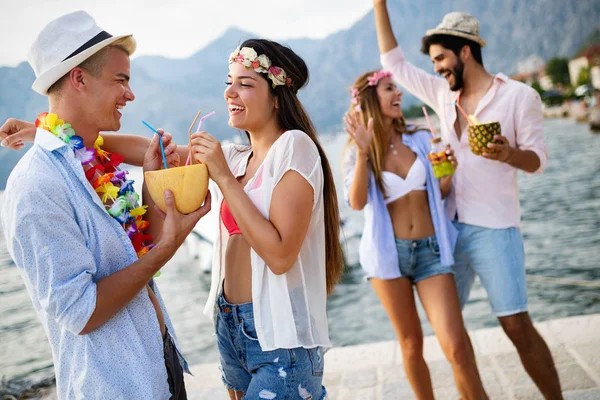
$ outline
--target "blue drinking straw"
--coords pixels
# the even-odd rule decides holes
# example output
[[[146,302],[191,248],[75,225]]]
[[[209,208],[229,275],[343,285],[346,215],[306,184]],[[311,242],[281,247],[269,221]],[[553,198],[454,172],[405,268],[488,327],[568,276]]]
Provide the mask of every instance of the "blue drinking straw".
[[[154,128],[146,122],[142,120],[142,123],[148,127],[148,128],[154,132],[159,135],[159,143],[161,151],[163,161],[165,170],[166,169],[168,169],[166,158],[162,141],[162,135]]]

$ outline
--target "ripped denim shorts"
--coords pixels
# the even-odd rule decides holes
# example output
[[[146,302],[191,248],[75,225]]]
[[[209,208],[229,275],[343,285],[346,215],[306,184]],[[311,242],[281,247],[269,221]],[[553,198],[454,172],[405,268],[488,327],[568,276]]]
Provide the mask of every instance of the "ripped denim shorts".
[[[277,349],[273,351],[262,351],[258,340],[254,322],[253,307],[252,303],[234,305],[227,302],[221,294],[217,300],[218,314],[216,328],[223,382],[227,388],[240,392],[245,392],[243,399],[253,399],[321,400],[325,398],[326,391],[322,383],[324,364],[323,351],[320,347],[308,349],[302,347],[290,349]]]

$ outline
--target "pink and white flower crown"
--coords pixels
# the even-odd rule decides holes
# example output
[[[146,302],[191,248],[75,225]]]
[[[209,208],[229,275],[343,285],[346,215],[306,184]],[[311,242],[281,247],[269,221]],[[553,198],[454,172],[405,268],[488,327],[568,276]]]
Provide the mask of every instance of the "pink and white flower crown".
[[[293,82],[291,78],[287,76],[286,72],[281,67],[273,66],[269,58],[265,54],[258,55],[254,49],[250,47],[245,47],[241,48],[239,47],[230,55],[229,64],[235,63],[235,62],[243,64],[247,69],[252,68],[258,73],[267,73],[269,78],[272,82],[272,87],[276,89],[276,86],[285,85],[293,88]]]
[[[368,85],[371,86],[376,86],[381,79],[392,76],[392,73],[389,71],[381,70],[374,73],[366,79],[368,79]]]
[[[367,78],[368,86],[377,86],[377,85],[381,79],[392,76],[391,71],[381,70],[374,73]],[[361,110],[359,95],[362,90],[360,90],[357,88],[352,88],[352,102],[355,106],[354,108],[356,112],[360,112]]]

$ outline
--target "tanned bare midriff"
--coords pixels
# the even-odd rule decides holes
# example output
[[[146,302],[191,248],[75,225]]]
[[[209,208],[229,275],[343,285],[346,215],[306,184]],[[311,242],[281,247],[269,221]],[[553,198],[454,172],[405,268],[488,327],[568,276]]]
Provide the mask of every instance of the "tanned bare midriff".
[[[251,252],[251,248],[249,244],[242,234],[235,234],[230,236],[225,253],[225,269],[224,296],[227,301],[232,304],[242,304],[252,302],[252,285]],[[244,187],[257,171],[262,161],[251,155],[244,175],[237,177],[238,182]]]
[[[434,229],[429,208],[427,196],[427,191],[413,191],[391,203],[387,206],[392,222],[395,237],[406,240],[412,240],[424,238],[434,235]]]
[[[225,255],[225,271],[224,294],[225,298],[229,303],[236,304],[240,304],[247,303],[252,301],[252,276],[250,254],[251,249],[248,243],[242,234],[238,234],[230,236]]]
[[[431,217],[426,190],[414,190],[387,205],[392,222],[395,237],[406,240],[416,240],[434,235],[434,229]],[[416,154],[409,148],[401,143],[401,138],[399,135],[392,138],[395,145],[396,154],[392,151],[388,151],[385,157],[384,164],[384,170],[391,172],[405,179],[410,169],[417,158]]]

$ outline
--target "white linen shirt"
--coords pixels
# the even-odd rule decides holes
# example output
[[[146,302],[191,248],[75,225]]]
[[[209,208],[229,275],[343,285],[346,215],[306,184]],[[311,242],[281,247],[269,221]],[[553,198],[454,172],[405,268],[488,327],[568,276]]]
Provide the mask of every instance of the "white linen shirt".
[[[57,394],[59,399],[170,399],[170,395],[163,352],[163,341],[156,312],[147,292],[144,288],[125,306],[103,324],[88,334],[80,335],[96,307],[97,282],[135,262],[138,258],[131,242],[120,224],[107,213],[99,197],[87,180],[80,162],[67,144],[43,129],[38,129],[33,147],[23,156],[10,175],[2,200],[1,217],[9,253],[20,271],[36,312],[48,337],[56,374]],[[148,283],[153,287],[170,333],[176,341],[174,330],[157,287],[152,280]],[[180,358],[183,367],[187,370],[187,364]]]
[[[400,46],[381,56],[382,67],[393,73],[393,78],[404,88],[433,109],[440,118],[440,127],[442,139],[451,145],[457,158],[458,166],[453,179],[453,187],[447,200],[446,211],[452,220],[457,213],[459,222],[488,228],[501,229],[512,227],[519,227],[520,221],[519,193],[516,168],[508,164],[475,155],[470,150],[465,125],[459,140],[454,127],[457,116],[455,104],[460,92],[451,91],[446,79],[428,73],[410,63],[406,60]],[[481,123],[500,121],[502,135],[506,137],[511,146],[524,151],[531,150],[539,157],[540,165],[536,173],[542,173],[546,166],[548,156],[543,129],[543,116],[541,98],[535,90],[524,84],[510,79],[500,72],[495,76],[492,87],[480,101],[474,114]]]
[[[259,255],[251,248],[252,295],[254,318],[258,339],[263,351],[269,351],[280,348],[296,348],[331,347],[326,312],[326,297],[325,234],[323,188],[323,173],[318,149],[307,134],[298,130],[290,130],[282,134],[271,147],[261,166],[244,187],[251,200],[264,217],[268,219],[273,191],[287,171],[296,171],[312,186],[314,195],[311,220],[297,259],[289,271],[280,275],[274,274]],[[221,294],[225,275],[225,251],[229,237],[227,230],[220,220],[214,246],[211,288],[203,313],[215,319],[216,299]],[[248,159],[251,154],[251,147],[239,145],[225,145],[223,150],[229,167],[236,177],[245,175]],[[218,197],[217,206],[219,211],[223,197],[218,188],[214,191]]]

